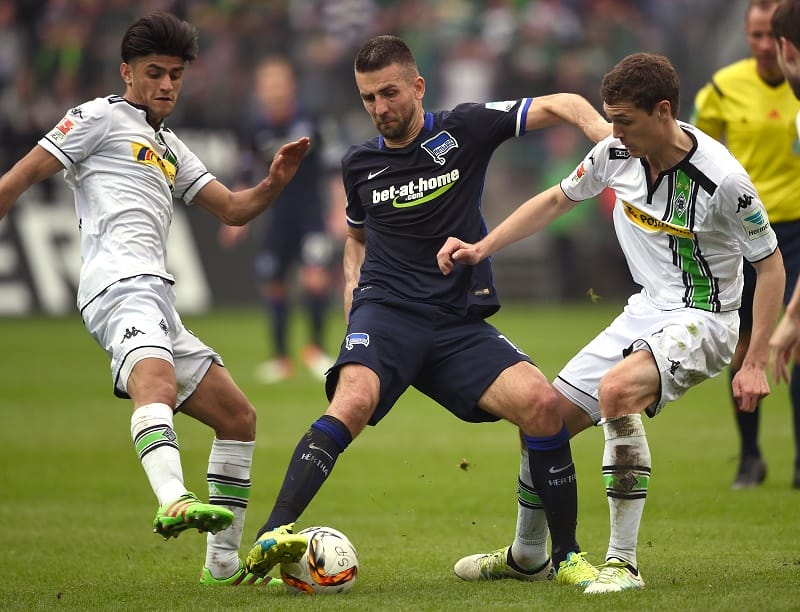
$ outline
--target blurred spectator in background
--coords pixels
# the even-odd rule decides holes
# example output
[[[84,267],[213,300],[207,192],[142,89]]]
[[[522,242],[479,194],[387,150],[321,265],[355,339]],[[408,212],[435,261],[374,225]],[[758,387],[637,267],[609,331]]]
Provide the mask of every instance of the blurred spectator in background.
[[[724,142],[749,173],[769,216],[771,224],[777,236],[786,271],[786,288],[784,304],[788,302],[800,270],[800,207],[796,201],[800,189],[800,153],[795,122],[800,106],[780,69],[770,21],[778,0],[749,0],[745,15],[745,30],[752,57],[738,61],[717,71],[696,96],[692,122],[705,132]],[[734,402],[734,410],[741,443],[739,465],[732,487],[738,489],[757,486],[765,479],[767,470],[758,442],[760,411],[742,412]],[[744,268],[745,282],[740,313],[740,338],[730,369],[731,380],[740,368],[750,342],[755,276],[754,268],[745,261]],[[791,377],[790,391],[795,427],[795,444],[800,458],[800,368],[795,364]],[[794,486],[800,488],[800,474],[795,467]]]
[[[296,174],[296,179],[287,185],[267,214],[261,234],[261,246],[255,261],[255,271],[261,285],[261,298],[270,320],[273,358],[258,365],[255,378],[263,383],[275,383],[289,378],[293,372],[289,338],[291,303],[296,297],[303,300],[308,313],[309,337],[301,356],[303,362],[313,374],[321,380],[332,361],[324,350],[326,313],[331,287],[330,265],[334,249],[326,228],[328,202],[325,196],[326,178],[333,173],[333,169],[326,169],[323,156],[323,142],[319,120],[305,112],[298,99],[295,71],[288,59],[282,56],[270,56],[263,60],[255,69],[253,99],[241,131],[242,161],[239,182],[248,184],[263,171],[285,139],[295,139],[307,134],[311,139],[311,146]],[[232,247],[246,236],[248,227],[220,226],[220,241],[224,247]],[[299,264],[299,295],[293,295],[293,284],[289,278],[295,271],[294,264]]]

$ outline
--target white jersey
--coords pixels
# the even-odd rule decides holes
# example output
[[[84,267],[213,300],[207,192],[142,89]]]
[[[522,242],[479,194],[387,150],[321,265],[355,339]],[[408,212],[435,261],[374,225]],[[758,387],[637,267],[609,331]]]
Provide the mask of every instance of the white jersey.
[[[154,275],[173,282],[173,277],[166,271],[166,243],[173,212],[173,196],[189,203],[201,188],[214,179],[199,159],[164,125],[155,131],[147,122],[144,107],[129,103],[120,96],[113,95],[87,102],[69,111],[59,124],[38,142],[65,166],[64,178],[74,191],[81,238],[82,265],[77,300],[80,309],[110,285],[121,279],[141,275]]]
[[[598,143],[575,170],[560,183],[567,198],[578,201],[595,196],[608,186],[615,191],[616,199],[613,213],[614,227],[634,281],[643,287],[642,293],[655,308],[666,310],[688,307],[714,312],[737,310],[740,304],[743,285],[742,256],[752,263],[765,258],[777,250],[777,239],[769,223],[766,212],[748,175],[741,165],[724,146],[693,126],[678,122],[694,143],[693,148],[678,165],[662,173],[651,185],[647,160],[632,157],[620,141],[612,136]]]

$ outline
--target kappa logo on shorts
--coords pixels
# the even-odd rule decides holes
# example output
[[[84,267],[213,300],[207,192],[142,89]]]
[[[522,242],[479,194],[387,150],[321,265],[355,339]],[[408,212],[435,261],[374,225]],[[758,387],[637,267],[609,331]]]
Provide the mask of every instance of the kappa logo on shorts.
[[[345,345],[348,350],[351,350],[357,345],[369,346],[370,341],[369,334],[361,332],[356,332],[347,335],[345,341]]]

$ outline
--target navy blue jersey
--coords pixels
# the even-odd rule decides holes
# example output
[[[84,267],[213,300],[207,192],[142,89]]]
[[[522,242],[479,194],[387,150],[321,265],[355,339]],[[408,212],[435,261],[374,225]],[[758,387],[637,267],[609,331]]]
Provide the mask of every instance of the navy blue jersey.
[[[354,294],[354,307],[359,300],[410,301],[439,305],[447,312],[463,316],[487,317],[500,308],[489,258],[476,266],[456,265],[449,276],[443,276],[437,265],[436,254],[449,235],[473,243],[488,233],[481,211],[481,200],[487,168],[493,152],[504,140],[525,134],[525,122],[531,98],[521,100],[483,104],[461,104],[451,111],[426,112],[423,129],[414,142],[404,148],[387,148],[381,135],[349,149],[342,160],[343,179],[347,197],[347,221],[350,226],[366,228],[366,250],[358,287]]]

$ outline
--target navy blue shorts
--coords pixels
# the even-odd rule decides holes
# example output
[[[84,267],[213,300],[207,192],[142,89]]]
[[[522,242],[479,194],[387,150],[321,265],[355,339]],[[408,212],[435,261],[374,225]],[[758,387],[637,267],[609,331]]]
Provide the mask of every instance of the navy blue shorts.
[[[461,420],[469,422],[493,422],[500,418],[477,407],[478,400],[502,371],[521,361],[531,362],[530,358],[510,342],[494,327],[482,319],[468,319],[443,312],[440,308],[418,304],[394,304],[362,302],[351,311],[349,325],[336,362],[327,377],[326,392],[330,401],[337,384],[339,367],[348,363],[360,363],[372,369],[379,377],[381,389],[379,402],[369,424],[374,425],[384,417],[407,388],[412,386],[439,403]]]
[[[773,230],[776,234],[783,261],[786,274],[786,283],[784,295],[784,305],[788,304],[800,273],[800,221],[772,223]],[[744,275],[744,285],[742,297],[742,304],[739,311],[740,317],[740,331],[748,331],[752,330],[752,309],[756,278],[756,271],[746,260],[743,267]]]

